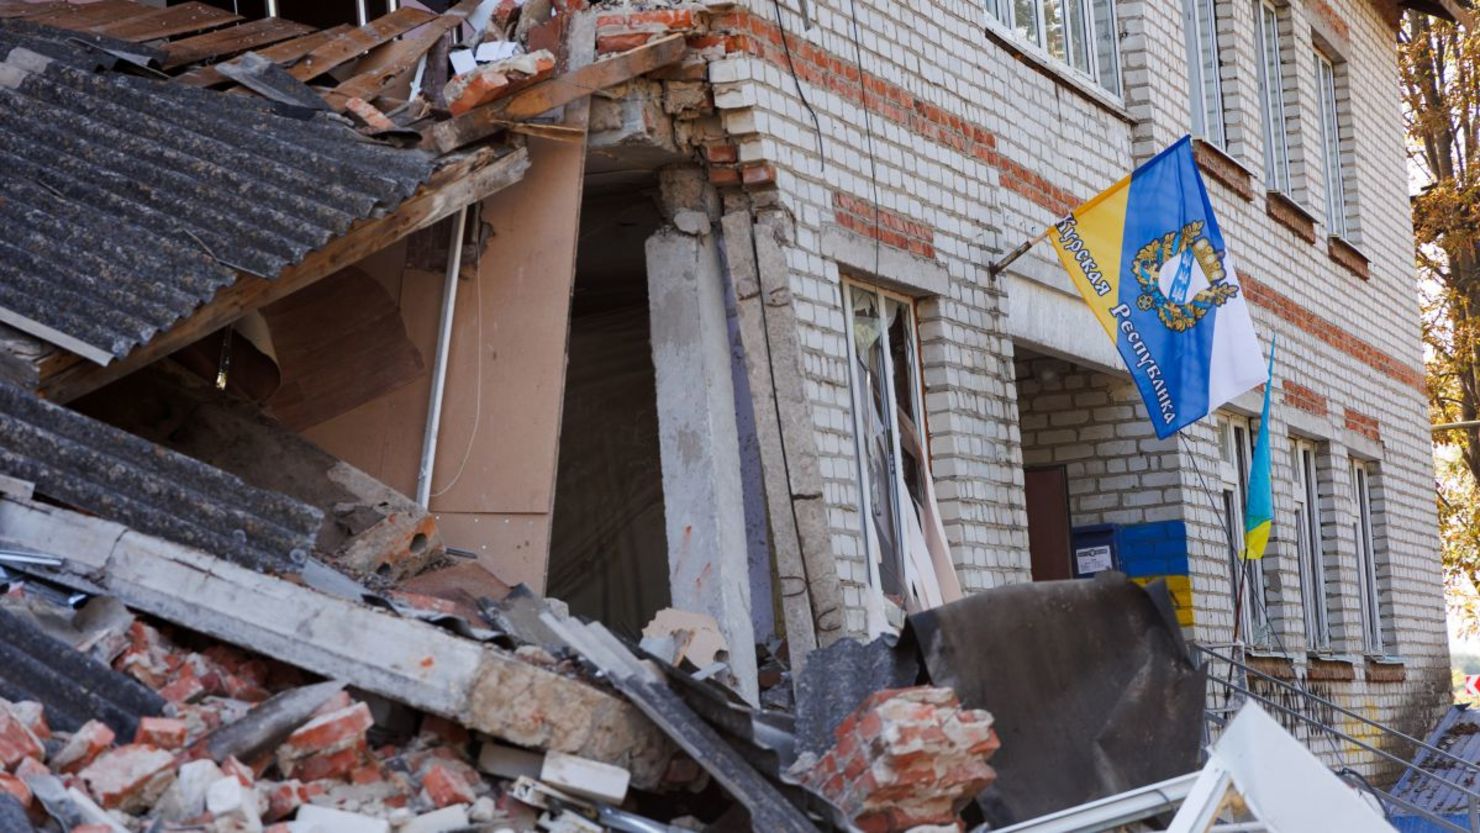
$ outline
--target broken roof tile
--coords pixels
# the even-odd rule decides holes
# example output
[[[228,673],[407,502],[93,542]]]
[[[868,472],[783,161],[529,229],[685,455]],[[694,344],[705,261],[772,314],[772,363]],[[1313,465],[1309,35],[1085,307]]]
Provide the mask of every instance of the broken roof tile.
[[[276,492],[254,488],[237,477],[70,410],[42,400],[16,386],[0,382],[0,472],[33,483],[37,492],[144,532],[197,548],[260,571],[297,571],[311,552],[323,516],[319,510]]]
[[[186,315],[244,272],[271,278],[364,219],[392,209],[424,183],[434,167],[431,155],[367,142],[344,121],[328,115],[284,114],[267,101],[115,73],[90,73],[98,54],[71,40],[77,35],[19,21],[0,21],[0,167],[8,172],[0,186],[0,320],[101,364],[125,355]]]

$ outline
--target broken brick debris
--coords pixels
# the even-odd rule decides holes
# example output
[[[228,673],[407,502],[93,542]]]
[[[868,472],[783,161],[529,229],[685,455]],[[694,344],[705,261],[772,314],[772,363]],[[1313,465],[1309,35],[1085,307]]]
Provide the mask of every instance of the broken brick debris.
[[[29,701],[46,705],[46,725],[72,732],[95,717],[121,736],[132,737],[141,716],[161,715],[165,702],[157,693],[46,633],[29,618],[0,606],[0,632],[6,636],[0,640],[0,696],[17,703]]]
[[[835,729],[836,744],[818,759],[800,761],[793,773],[839,806],[866,833],[892,833],[922,826],[957,827],[961,808],[995,780],[995,772],[986,762],[1000,745],[992,727],[992,716],[985,711],[962,708],[955,693],[949,689],[922,686],[875,692]]]
[[[455,116],[505,97],[552,75],[556,65],[555,57],[547,50],[538,50],[482,65],[471,71],[454,77],[443,89],[450,110]]]

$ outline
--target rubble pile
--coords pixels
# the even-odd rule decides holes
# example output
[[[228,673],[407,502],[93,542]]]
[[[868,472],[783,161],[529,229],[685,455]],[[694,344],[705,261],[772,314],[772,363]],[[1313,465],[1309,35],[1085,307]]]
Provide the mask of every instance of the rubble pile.
[[[91,720],[71,733],[51,729],[43,703],[0,701],[0,791],[10,794],[36,824],[44,821],[50,809],[31,786],[55,777],[89,822],[71,830],[86,833],[121,830],[296,833],[389,830],[425,833],[456,829],[530,829],[539,813],[508,798],[507,784],[479,772],[473,761],[474,738],[465,728],[436,716],[415,714],[379,698],[357,697],[337,686],[314,685],[296,668],[215,643],[198,651],[182,647],[155,626],[136,619],[112,666],[156,691],[168,702],[164,715],[139,717],[135,735],[124,738],[100,720]],[[254,756],[212,759],[213,740],[225,726],[241,725],[276,695],[318,689],[321,702],[276,746]]]

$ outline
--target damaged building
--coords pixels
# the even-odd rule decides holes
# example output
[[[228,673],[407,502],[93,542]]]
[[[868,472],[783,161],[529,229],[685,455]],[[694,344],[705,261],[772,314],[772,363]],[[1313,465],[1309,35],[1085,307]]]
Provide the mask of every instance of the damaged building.
[[[1449,668],[1394,42],[1404,10],[1469,19],[1458,5],[1387,0],[994,0],[913,10],[879,2],[277,1],[0,0],[0,588],[1,793],[70,831],[145,829],[123,817],[221,831],[655,830],[678,826],[895,830],[982,821],[1001,827],[1194,772],[1243,702],[1260,703],[1326,764],[1390,785],[1448,702]],[[1177,436],[1159,441],[1120,359],[1047,246],[996,270],[1000,258],[1189,131],[1262,341],[1280,340],[1273,389],[1275,523],[1266,559],[1237,558],[1261,392],[1251,391]],[[1086,766],[1064,790],[1036,788],[1081,748],[1043,739],[1057,712],[1078,714]],[[882,725],[929,735],[929,777],[910,770],[911,755]],[[1163,730],[1139,736],[1111,724],[1127,715]],[[897,778],[859,787],[864,766]]]

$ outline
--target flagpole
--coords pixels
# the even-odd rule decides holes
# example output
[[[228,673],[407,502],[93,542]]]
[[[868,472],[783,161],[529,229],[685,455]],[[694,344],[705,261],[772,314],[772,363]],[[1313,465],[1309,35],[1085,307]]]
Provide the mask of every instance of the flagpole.
[[[1052,227],[1047,227],[1036,236],[1024,242],[998,260],[988,265],[989,277],[995,279],[997,275],[1018,259],[1027,253],[1033,246],[1047,238]]]

